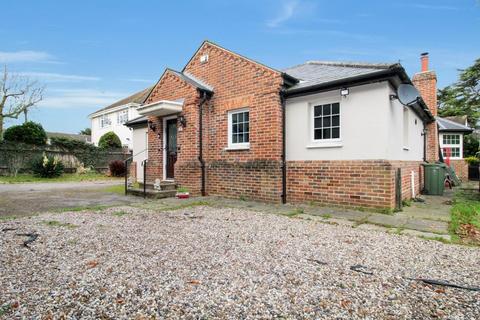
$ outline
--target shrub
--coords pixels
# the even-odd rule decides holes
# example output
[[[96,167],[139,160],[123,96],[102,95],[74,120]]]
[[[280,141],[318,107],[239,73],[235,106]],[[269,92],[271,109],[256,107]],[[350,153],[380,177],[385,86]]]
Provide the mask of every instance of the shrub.
[[[12,126],[5,130],[3,137],[5,141],[16,142],[37,145],[41,146],[46,144],[47,138],[46,132],[40,124],[33,122],[27,122],[21,125]]]
[[[114,160],[109,163],[109,167],[110,173],[112,176],[118,177],[123,176],[125,175],[126,171],[125,163],[123,161],[119,160]]]
[[[121,142],[118,136],[113,132],[107,132],[100,138],[99,143],[99,147],[103,149],[116,148],[121,148],[122,146]]]
[[[469,165],[479,165],[480,163],[480,159],[474,156],[471,156],[464,159]]]
[[[62,162],[56,157],[49,156],[43,155],[43,157],[39,157],[32,161],[32,170],[35,175],[45,178],[51,178],[60,176],[64,170],[64,166]]]

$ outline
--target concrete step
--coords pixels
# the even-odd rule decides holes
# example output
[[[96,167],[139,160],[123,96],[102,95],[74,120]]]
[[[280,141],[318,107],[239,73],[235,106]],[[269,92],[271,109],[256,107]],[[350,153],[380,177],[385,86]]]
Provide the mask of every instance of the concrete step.
[[[146,192],[146,197],[151,198],[158,199],[171,197],[175,197],[176,193],[176,189],[170,190],[159,190],[161,191],[151,189],[147,189]],[[128,190],[127,194],[144,197],[144,193],[143,188],[133,188]]]
[[[160,184],[161,190],[176,190],[177,185],[176,182],[164,181],[163,180]],[[154,190],[154,185],[150,183],[147,183],[146,185],[146,189],[149,190]],[[143,190],[143,183],[139,183],[139,187]]]

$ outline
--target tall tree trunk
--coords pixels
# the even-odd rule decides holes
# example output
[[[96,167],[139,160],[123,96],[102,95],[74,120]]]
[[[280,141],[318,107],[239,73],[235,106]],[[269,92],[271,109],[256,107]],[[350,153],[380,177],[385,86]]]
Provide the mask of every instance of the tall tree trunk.
[[[2,114],[0,112],[0,142],[3,141],[3,124],[4,118]]]
[[[25,118],[24,123],[27,123],[28,121],[28,114],[27,116],[28,112],[28,109],[25,109],[24,112],[24,120]]]

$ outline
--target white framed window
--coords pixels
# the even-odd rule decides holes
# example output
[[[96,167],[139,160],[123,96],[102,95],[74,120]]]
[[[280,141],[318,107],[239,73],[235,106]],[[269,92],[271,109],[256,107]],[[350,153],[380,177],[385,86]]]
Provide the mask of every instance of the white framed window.
[[[336,102],[327,104],[315,105],[312,107],[313,125],[313,141],[318,142],[339,141],[341,136],[341,132],[340,131],[341,127],[340,120],[341,115],[340,112],[340,103]]]
[[[128,120],[128,110],[122,110],[117,113],[117,124],[123,124],[127,122]]]
[[[409,122],[409,111],[407,107],[404,107],[403,110],[403,149],[408,150],[409,148],[409,129],[410,131]]]
[[[250,120],[248,107],[247,108],[239,109],[228,112],[228,149],[248,149],[250,146],[250,134],[249,130],[250,126],[249,124]]]
[[[463,158],[463,134],[457,134],[451,133],[453,134],[441,134],[440,144],[442,152],[444,158],[459,159]]]
[[[111,121],[109,116],[107,115],[102,115],[100,118],[100,128],[105,128],[110,126],[111,125]]]

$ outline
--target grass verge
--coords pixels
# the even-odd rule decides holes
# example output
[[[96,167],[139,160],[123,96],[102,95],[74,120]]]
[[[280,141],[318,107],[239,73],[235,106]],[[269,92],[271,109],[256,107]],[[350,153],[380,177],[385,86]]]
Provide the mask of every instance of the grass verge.
[[[19,174],[15,177],[11,176],[0,176],[0,184],[6,184],[29,183],[33,183],[56,182],[79,182],[88,181],[111,180],[118,180],[123,178],[111,177],[105,176],[104,174],[94,173],[87,173],[85,174],[64,174],[59,177],[53,178],[43,178],[35,176],[31,174]]]
[[[463,189],[455,192],[453,204],[451,211],[451,221],[449,227],[449,231],[452,237],[452,240],[456,240],[468,243],[480,245],[480,194],[478,190],[470,189]]]

